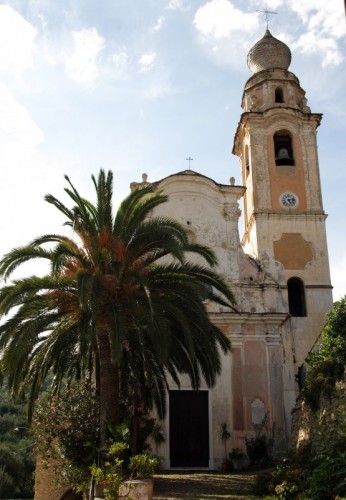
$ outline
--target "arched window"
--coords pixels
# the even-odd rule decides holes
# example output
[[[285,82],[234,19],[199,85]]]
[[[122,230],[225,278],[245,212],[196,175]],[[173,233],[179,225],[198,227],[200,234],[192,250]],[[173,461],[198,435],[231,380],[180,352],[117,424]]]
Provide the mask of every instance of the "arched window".
[[[250,172],[249,152],[249,150],[248,145],[245,145],[245,162],[246,176],[247,178]]]
[[[274,138],[275,161],[277,166],[291,166],[295,165],[294,160],[292,143],[292,139],[290,135],[287,131],[282,131],[275,133]]]
[[[277,87],[275,90],[275,102],[278,103],[284,103],[284,96],[283,91],[281,87]]]
[[[289,312],[291,316],[298,317],[306,317],[306,312],[305,293],[304,284],[302,280],[294,277],[289,279],[287,283],[288,292]]]

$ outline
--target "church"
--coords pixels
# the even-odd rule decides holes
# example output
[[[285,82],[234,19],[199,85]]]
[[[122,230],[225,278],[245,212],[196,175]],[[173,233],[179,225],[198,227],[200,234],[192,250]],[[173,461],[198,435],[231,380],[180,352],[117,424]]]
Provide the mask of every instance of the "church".
[[[323,115],[311,111],[297,77],[289,71],[291,52],[288,46],[274,37],[267,28],[263,37],[249,51],[247,61],[251,75],[245,84],[241,103],[242,111],[234,139],[233,153],[239,157],[242,185],[236,185],[233,176],[223,184],[191,170],[182,171],[153,183],[143,173],[143,183],[151,182],[169,196],[169,201],[155,210],[155,215],[170,215],[186,226],[190,239],[212,247],[218,256],[218,271],[230,285],[237,300],[234,311],[205,303],[212,320],[232,342],[231,354],[223,357],[223,370],[212,390],[203,385],[199,391],[192,391],[187,380],[182,379],[180,389],[172,383],[169,390],[167,418],[162,424],[166,440],[157,452],[164,457],[163,468],[218,468],[225,456],[225,447],[220,438],[220,428],[227,428],[231,435],[227,443],[227,452],[237,447],[245,451],[245,437],[252,438],[260,428],[273,438],[273,453],[275,457],[284,456],[289,446],[291,413],[298,394],[298,370],[313,347],[325,322],[326,313],[333,307],[325,226],[326,215],[323,209],[317,148],[317,130]],[[242,209],[244,230],[238,227]],[[142,183],[133,182],[132,189]]]

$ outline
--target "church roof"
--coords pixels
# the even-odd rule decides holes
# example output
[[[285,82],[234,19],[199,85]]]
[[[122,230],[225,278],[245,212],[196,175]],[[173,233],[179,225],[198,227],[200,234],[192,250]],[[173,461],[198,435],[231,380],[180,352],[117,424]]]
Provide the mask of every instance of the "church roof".
[[[241,198],[244,194],[246,189],[245,186],[235,185],[235,178],[231,177],[228,185],[219,183],[209,177],[197,172],[190,169],[188,169],[181,171],[177,172],[170,175],[157,181],[152,182],[148,182],[148,175],[144,173],[142,176],[142,182],[131,182],[130,187],[131,191],[141,186],[145,186],[150,184],[156,188],[166,181],[173,180],[182,176],[192,177],[196,177],[202,180],[203,179],[207,181],[215,186],[219,189],[223,191],[225,190],[229,192],[231,190],[233,194],[237,196],[237,199]]]
[[[159,186],[159,184],[167,179],[183,175],[187,175],[194,176],[206,179],[211,182],[215,185],[221,187],[230,187],[230,186],[238,188],[240,187],[243,188],[243,186],[235,186],[234,183],[234,178],[230,178],[230,183],[229,185],[223,184],[217,182],[213,179],[203,174],[197,172],[190,169],[185,169],[187,170],[180,171],[172,174],[154,183]]]
[[[289,48],[286,44],[272,36],[269,30],[267,29],[264,35],[250,50],[247,57],[247,63],[249,68],[252,73],[257,73],[264,70],[271,69],[282,69],[286,70],[289,68],[291,61],[291,52]]]

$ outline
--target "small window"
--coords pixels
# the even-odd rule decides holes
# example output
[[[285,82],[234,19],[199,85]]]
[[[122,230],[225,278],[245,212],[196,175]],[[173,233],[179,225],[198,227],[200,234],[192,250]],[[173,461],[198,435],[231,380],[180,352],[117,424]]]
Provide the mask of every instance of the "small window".
[[[291,316],[296,317],[305,317],[306,315],[305,292],[304,285],[303,281],[298,278],[290,278],[287,283],[288,291],[289,312]]]
[[[275,90],[275,102],[278,103],[284,103],[284,98],[283,91],[281,87],[277,87]]]
[[[291,136],[287,131],[283,131],[275,133],[274,138],[275,162],[277,166],[291,166],[295,165],[294,160],[292,142]]]

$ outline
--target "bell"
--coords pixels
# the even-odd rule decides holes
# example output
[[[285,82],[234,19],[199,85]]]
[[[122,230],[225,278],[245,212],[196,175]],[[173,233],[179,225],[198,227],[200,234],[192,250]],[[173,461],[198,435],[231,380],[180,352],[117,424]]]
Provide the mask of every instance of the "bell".
[[[291,158],[289,154],[289,152],[287,148],[285,147],[280,147],[280,148],[276,157],[277,160],[283,160],[287,159],[290,160]]]

